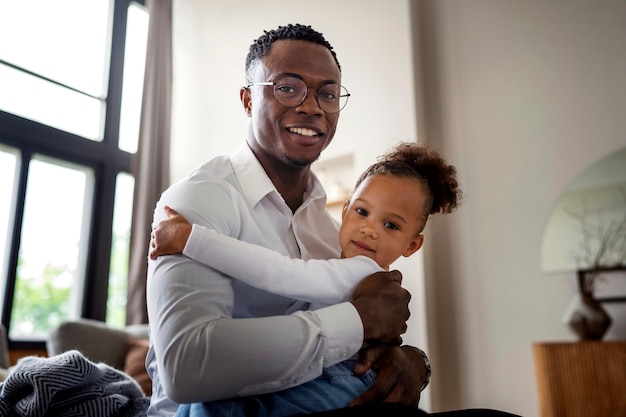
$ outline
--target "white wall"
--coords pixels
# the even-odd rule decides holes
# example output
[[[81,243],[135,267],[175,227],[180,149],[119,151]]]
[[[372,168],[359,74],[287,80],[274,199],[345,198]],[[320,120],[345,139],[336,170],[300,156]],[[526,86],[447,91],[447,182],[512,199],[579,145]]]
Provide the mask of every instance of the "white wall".
[[[263,30],[288,22],[308,23],[324,33],[334,45],[344,69],[343,82],[353,95],[342,117],[336,138],[324,157],[331,158],[354,152],[354,171],[359,172],[396,140],[429,139],[457,166],[466,197],[461,208],[454,215],[431,219],[426,247],[427,297],[422,299],[420,285],[416,285],[417,302],[428,307],[428,350],[433,361],[432,408],[436,410],[472,407],[500,408],[529,417],[539,416],[531,346],[537,341],[576,340],[560,320],[574,291],[573,273],[543,274],[540,264],[542,236],[551,211],[568,184],[587,167],[626,144],[626,41],[626,3],[622,0],[368,0],[320,1],[310,3],[276,0],[266,2],[181,0],[175,1],[175,89],[172,178],[176,180],[210,157],[233,150],[245,136],[245,117],[239,106],[238,90],[243,82],[243,64],[248,45]],[[405,268],[409,274],[421,270],[421,257]],[[411,50],[413,42],[422,63],[413,67]],[[410,326],[419,329],[415,340],[424,344],[420,326]],[[623,333],[609,333],[608,338],[626,338]]]
[[[545,224],[556,202],[571,181],[590,165],[626,145],[626,24],[626,1],[561,0],[423,0],[418,9],[425,96],[420,115],[424,134],[441,145],[446,155],[457,164],[466,195],[463,207],[451,218],[431,224],[437,242],[427,256],[430,343],[437,375],[433,389],[433,408],[486,407],[505,409],[528,417],[539,416],[531,346],[534,342],[576,340],[561,320],[574,289],[574,273],[546,274],[540,268],[540,251]],[[625,339],[624,332],[608,336]]]

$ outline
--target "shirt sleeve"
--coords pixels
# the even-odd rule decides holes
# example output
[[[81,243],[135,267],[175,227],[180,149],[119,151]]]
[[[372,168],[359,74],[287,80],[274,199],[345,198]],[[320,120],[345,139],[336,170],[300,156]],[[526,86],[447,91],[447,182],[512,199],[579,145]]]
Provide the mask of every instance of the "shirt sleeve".
[[[199,225],[194,224],[182,254],[218,270],[231,277],[242,281],[251,286],[275,294],[319,305],[330,305],[349,300],[357,284],[364,278],[375,272],[383,270],[371,259],[364,256],[342,259],[321,260],[317,259],[304,260],[283,255],[273,250],[236,239]]]
[[[177,403],[204,402],[244,395],[251,395],[277,391],[304,383],[319,376],[323,369],[348,358],[357,352],[363,340],[362,322],[352,303],[343,303],[313,311],[300,311],[290,315],[258,318],[232,318],[234,294],[231,278],[183,255],[160,256],[156,261],[149,261],[147,288],[147,303],[150,326],[151,344],[158,371],[158,378],[166,395]],[[238,227],[227,216],[210,219],[202,217],[209,203],[213,212],[220,212],[219,205],[225,205],[232,211],[231,199],[237,197],[220,188],[208,199],[188,185],[173,187],[164,194],[155,211],[155,221],[161,221],[164,204],[173,207],[190,221],[201,223],[227,234],[236,233],[232,228]]]

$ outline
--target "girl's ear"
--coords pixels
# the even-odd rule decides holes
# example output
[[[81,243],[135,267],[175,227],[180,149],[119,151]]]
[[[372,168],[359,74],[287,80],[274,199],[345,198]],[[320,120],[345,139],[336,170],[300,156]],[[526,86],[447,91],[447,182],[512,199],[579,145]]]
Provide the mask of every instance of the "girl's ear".
[[[347,212],[348,207],[350,203],[350,200],[348,199],[346,199],[343,206],[342,211],[342,216],[341,214],[342,222]]]
[[[412,240],[407,248],[403,254],[404,257],[408,257],[415,253],[417,251],[422,247],[424,239],[424,236],[421,234],[416,237],[416,238]]]
[[[247,116],[251,118],[252,103],[250,89],[246,87],[242,87],[240,90],[240,99],[242,103]]]

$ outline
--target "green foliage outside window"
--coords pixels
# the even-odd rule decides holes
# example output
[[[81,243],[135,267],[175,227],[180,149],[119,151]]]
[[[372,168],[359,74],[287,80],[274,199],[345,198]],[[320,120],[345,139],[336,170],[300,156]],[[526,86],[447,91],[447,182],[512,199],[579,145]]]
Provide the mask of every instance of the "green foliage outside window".
[[[20,257],[16,282],[15,293],[11,322],[11,333],[13,337],[37,337],[46,338],[50,330],[71,317],[72,295],[72,288],[74,284],[74,272],[66,265],[45,265],[41,276],[25,276],[21,274],[23,261]],[[115,235],[112,254],[107,304],[107,324],[116,327],[124,327],[126,319],[126,301],[129,254],[129,232],[122,235]]]
[[[12,323],[11,328],[12,334],[19,337],[31,335],[44,336],[54,327],[67,318],[69,314],[71,291],[71,285],[59,285],[60,277],[68,273],[66,269],[58,266],[46,265],[43,270],[41,277],[26,277],[18,276],[16,281],[15,294],[12,315]]]
[[[108,325],[115,327],[124,327],[126,322],[127,287],[129,267],[129,251],[130,231],[123,234],[114,234],[113,241],[113,248],[111,258],[107,304],[107,312],[106,321]]]

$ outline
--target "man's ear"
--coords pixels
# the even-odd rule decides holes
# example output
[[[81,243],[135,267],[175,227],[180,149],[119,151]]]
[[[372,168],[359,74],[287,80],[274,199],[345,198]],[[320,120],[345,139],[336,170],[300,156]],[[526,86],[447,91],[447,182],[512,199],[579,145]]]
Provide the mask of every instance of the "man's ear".
[[[419,234],[416,238],[412,240],[407,248],[403,254],[404,257],[409,257],[421,248],[423,244],[424,238],[423,234]]]
[[[242,103],[247,116],[251,118],[252,105],[251,94],[250,89],[246,87],[242,87],[240,90],[240,99]]]

